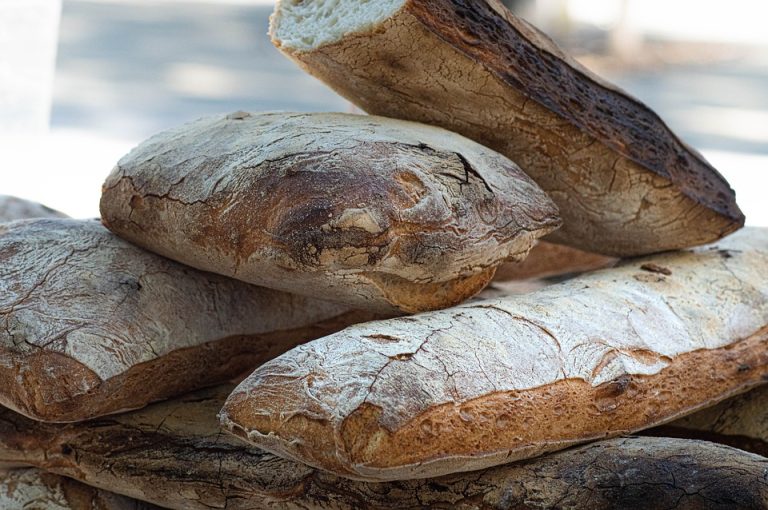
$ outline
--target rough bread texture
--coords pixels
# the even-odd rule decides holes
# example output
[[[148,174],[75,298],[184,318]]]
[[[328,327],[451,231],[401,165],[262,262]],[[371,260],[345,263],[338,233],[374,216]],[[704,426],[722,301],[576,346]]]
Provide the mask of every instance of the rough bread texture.
[[[0,403],[33,418],[50,421],[72,421],[144,406],[149,402],[227,380],[308,339],[327,334],[359,320],[370,319],[370,314],[350,313],[340,305],[264,289],[186,267],[132,245],[109,232],[95,220],[43,219],[0,224]]]
[[[301,67],[369,113],[419,121],[447,128],[496,150],[517,162],[559,205],[564,224],[550,239],[588,251],[613,256],[640,255],[712,242],[744,225],[744,217],[727,182],[703,157],[680,140],[652,110],[634,98],[597,78],[565,54],[545,35],[512,14],[496,0],[404,0],[384,3],[389,12],[372,11],[370,16],[357,15],[356,26],[334,25],[331,17],[316,14],[332,3],[340,11],[363,2],[359,0],[278,0],[270,31],[274,44]]]
[[[560,225],[557,209],[541,190],[508,159],[467,139],[440,129],[408,122],[360,115],[279,113],[239,114],[206,118],[160,134],[140,145],[120,161],[105,183],[101,205],[104,224],[119,235],[150,250],[192,266],[279,290],[340,301],[356,307],[391,314],[448,307],[473,296],[491,280],[496,267],[509,257],[522,260],[536,239]]]
[[[531,250],[524,260],[505,263],[499,266],[494,277],[494,281],[503,281],[553,277],[558,276],[565,276],[610,267],[616,263],[617,259],[596,254],[563,245],[551,243],[544,241],[539,241]]]
[[[765,508],[768,495],[764,478],[768,459],[707,442],[656,438],[625,438],[604,441],[531,460],[474,473],[395,483],[369,483],[353,481],[281,459],[220,431],[215,415],[232,388],[228,386],[201,391],[175,400],[155,404],[139,411],[78,424],[60,425],[33,422],[10,411],[0,411],[0,463],[33,465],[164,507],[187,510],[287,510],[432,509],[489,510],[576,508],[603,509],[636,509]]]
[[[79,482],[35,469],[20,469],[0,474],[0,507],[4,510],[160,510],[157,506],[87,486]]]
[[[656,435],[689,438],[697,438],[722,443],[764,456],[768,455],[768,386],[763,386],[732,398],[711,407],[647,432]]]
[[[222,412],[222,424],[230,431],[267,450],[350,478],[370,480],[403,480],[473,470],[542,454],[581,442],[631,432],[669,421],[765,382],[768,378],[768,229],[746,229],[713,246],[628,261],[616,267],[586,275],[525,295],[478,301],[446,310],[359,325],[303,345],[261,366],[233,392]]]
[[[38,203],[15,197],[6,195],[0,195],[0,222],[5,222],[22,219],[37,218],[63,218],[67,216],[60,212]]]

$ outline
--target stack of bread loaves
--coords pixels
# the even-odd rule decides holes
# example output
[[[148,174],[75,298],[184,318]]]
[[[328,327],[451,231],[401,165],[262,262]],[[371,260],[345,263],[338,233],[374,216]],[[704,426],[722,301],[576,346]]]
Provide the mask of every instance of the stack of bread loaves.
[[[644,105],[580,67],[541,33],[506,10],[498,0],[279,0],[270,31],[278,49],[372,115],[238,112],[199,120],[149,138],[120,161],[104,183],[100,223],[59,217],[8,221],[37,212],[7,213],[0,227],[0,405],[0,468],[11,468],[0,481],[1,508],[353,509],[358,508],[768,508],[768,418],[764,388],[736,397],[768,381],[768,229],[740,229],[745,221],[727,181]]]

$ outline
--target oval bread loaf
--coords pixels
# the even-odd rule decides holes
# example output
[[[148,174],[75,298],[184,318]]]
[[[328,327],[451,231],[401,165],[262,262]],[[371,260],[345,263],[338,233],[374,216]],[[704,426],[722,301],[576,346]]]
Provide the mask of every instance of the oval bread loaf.
[[[640,255],[712,242],[745,224],[729,184],[703,157],[679,139],[651,109],[633,97],[598,78],[562,52],[547,36],[511,13],[497,0],[379,0],[374,4],[360,0],[278,0],[270,30],[275,46],[309,72],[368,113],[429,123],[460,133],[515,160],[552,198],[560,208],[564,226],[550,238],[584,250],[612,256]]]
[[[343,114],[242,113],[203,119],[160,134],[140,145],[120,161],[105,183],[101,205],[104,224],[119,235],[139,245],[185,264],[275,289],[343,302],[356,307],[391,314],[441,308],[461,302],[480,291],[491,279],[497,266],[507,258],[522,259],[538,237],[554,230],[560,223],[555,205],[511,161],[467,139],[438,128],[377,117]]]
[[[35,469],[20,469],[4,473],[0,472],[0,507],[4,510],[161,510],[157,506],[84,485],[79,482]]]
[[[225,428],[264,449],[352,479],[399,480],[473,470],[530,457],[588,440],[619,435],[657,425],[734,395],[768,380],[768,229],[746,229],[713,246],[638,259],[524,295],[478,301],[441,311],[359,325],[298,347],[258,368],[229,398],[220,415]]]
[[[231,510],[302,510],[318,508],[329,510],[389,509],[394,510],[444,509],[485,510],[576,508],[633,510],[724,508],[767,509],[768,490],[764,480],[768,459],[708,442],[660,438],[626,438],[607,440],[529,460],[472,473],[456,474],[434,479],[389,483],[365,483],[342,478],[275,456],[221,432],[215,415],[233,386],[224,386],[197,392],[136,411],[77,424],[49,424],[33,422],[10,411],[0,411],[0,463],[29,464],[82,480],[89,484],[178,510],[209,510],[216,507]]]
[[[33,418],[50,421],[74,421],[143,406],[149,402],[231,379],[305,340],[335,331],[356,321],[369,318],[369,314],[349,313],[344,306],[266,289],[191,269],[132,245],[109,232],[95,220],[43,219],[0,224],[0,403]]]

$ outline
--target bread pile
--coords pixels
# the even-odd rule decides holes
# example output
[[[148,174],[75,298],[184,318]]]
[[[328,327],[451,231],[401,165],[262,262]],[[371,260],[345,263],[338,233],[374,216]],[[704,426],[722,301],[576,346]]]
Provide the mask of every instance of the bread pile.
[[[118,162],[102,187],[101,222],[67,219],[41,209],[0,208],[0,405],[0,469],[0,508],[350,509],[363,508],[768,508],[768,408],[764,383],[768,382],[768,229],[742,228],[744,220],[728,182],[645,106],[579,66],[537,30],[508,12],[497,0],[280,0],[272,19],[271,34],[278,49],[372,115],[239,112],[198,120],[149,138]]]

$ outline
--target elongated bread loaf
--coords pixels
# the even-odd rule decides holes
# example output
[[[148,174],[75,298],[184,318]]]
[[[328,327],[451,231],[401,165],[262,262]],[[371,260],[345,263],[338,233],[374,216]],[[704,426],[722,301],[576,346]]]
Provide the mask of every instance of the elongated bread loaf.
[[[497,266],[509,257],[522,259],[537,238],[561,224],[555,207],[546,195],[509,160],[471,141],[441,129],[391,119],[345,114],[242,113],[203,119],[160,134],[139,146],[119,162],[105,183],[101,206],[104,224],[119,235],[146,248],[189,265],[275,289],[340,301],[361,308],[392,314],[447,307],[478,293],[490,280]]]
[[[563,245],[541,241],[536,243],[524,260],[504,263],[498,268],[494,277],[494,281],[503,281],[552,277],[557,276],[563,276],[610,267],[616,263],[617,259],[596,254]]]
[[[157,506],[87,486],[71,479],[33,469],[20,469],[0,474],[0,507],[4,510],[161,510]]]
[[[717,405],[703,410],[647,432],[656,435],[703,439],[729,445],[764,456],[768,455],[768,386],[763,386],[724,401]]]
[[[0,222],[5,222],[14,220],[34,218],[62,218],[67,216],[62,213],[41,204],[12,196],[4,195],[0,195]]]
[[[188,268],[123,241],[94,221],[48,219],[20,221],[0,225],[0,403],[31,417],[51,421],[73,421],[143,406],[149,402],[233,378],[264,361],[310,338],[324,335],[369,316],[350,313],[340,305],[269,290]]]
[[[379,0],[374,5],[360,0],[279,0],[269,29],[275,45],[300,66],[369,113],[439,125],[473,139],[515,160],[556,201],[565,224],[551,239],[585,250],[613,256],[639,255],[711,242],[743,225],[744,220],[729,184],[703,157],[680,140],[649,107],[588,72],[531,25],[511,14],[498,0]]]
[[[402,480],[472,470],[530,457],[582,442],[648,428],[722,400],[768,380],[768,229],[747,229],[714,246],[634,260],[525,295],[478,301],[447,310],[355,326],[299,347],[259,367],[229,398],[221,414],[225,428],[266,450],[351,478],[373,480]]]
[[[768,459],[719,445],[696,441],[657,438],[628,438],[608,440],[516,464],[501,466],[480,472],[396,483],[369,483],[347,480],[267,453],[219,430],[215,414],[233,387],[229,386],[205,390],[130,413],[77,424],[58,425],[33,422],[10,411],[0,411],[0,463],[35,465],[104,488],[170,508],[189,510],[224,508],[231,510],[304,510],[318,507],[326,510],[454,508],[464,510],[488,510],[574,508],[609,509],[704,508],[707,503],[714,508],[766,508],[767,490],[763,479]]]

